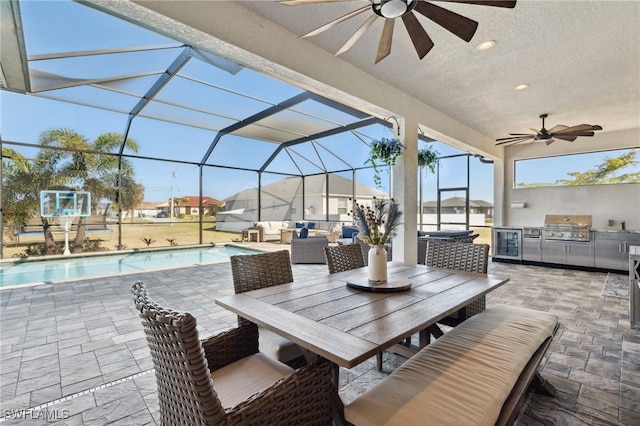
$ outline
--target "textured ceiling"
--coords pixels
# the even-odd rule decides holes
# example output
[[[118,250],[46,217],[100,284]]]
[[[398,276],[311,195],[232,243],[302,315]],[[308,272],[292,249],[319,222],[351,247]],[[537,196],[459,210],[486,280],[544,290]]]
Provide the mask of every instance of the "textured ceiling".
[[[607,131],[640,127],[640,1],[549,1],[519,0],[514,9],[498,8],[438,1],[434,3],[479,22],[478,30],[470,43],[466,43],[421,15],[415,14],[436,45],[423,60],[419,59],[401,22],[396,22],[391,55],[374,66],[376,51],[384,20],[379,18],[350,51],[340,55],[342,59],[430,105],[491,138],[505,137],[509,132],[530,133],[530,128],[540,129],[539,114],[548,113],[547,129],[559,123],[570,126],[584,123],[601,125]],[[364,0],[287,7],[274,1],[240,2],[243,6],[299,36],[370,2]],[[336,53],[372,12],[367,11],[307,40],[332,53]],[[484,39],[494,39],[498,43],[492,50],[478,51],[475,46]],[[513,88],[522,82],[531,85],[527,90],[517,91]]]

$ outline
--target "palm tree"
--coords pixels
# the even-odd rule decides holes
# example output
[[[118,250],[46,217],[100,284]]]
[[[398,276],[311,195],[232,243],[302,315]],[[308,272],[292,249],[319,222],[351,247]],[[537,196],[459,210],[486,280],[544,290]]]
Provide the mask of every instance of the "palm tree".
[[[188,203],[189,199],[186,197],[173,197],[173,204],[174,208],[182,205],[186,205]],[[174,216],[174,212],[172,212],[170,214],[172,218]],[[172,201],[171,197],[168,201],[171,206],[171,199]]]
[[[92,143],[74,130],[63,128],[48,130],[42,133],[39,140],[41,148],[33,162],[25,161],[15,155],[14,165],[4,173],[3,190],[3,204],[7,210],[15,210],[13,218],[33,216],[35,211],[39,212],[40,190],[86,190],[92,193],[92,209],[96,208],[100,200],[105,199],[113,201],[117,200],[117,188],[120,181],[133,182],[134,170],[132,164],[125,159],[119,161],[118,156],[111,154],[122,144],[122,136],[116,133],[106,133],[101,135]],[[41,216],[47,254],[55,253],[56,247],[49,218]],[[82,251],[82,245],[85,235],[85,219],[80,217],[77,227],[74,252]],[[125,147],[136,153],[139,147],[134,140],[128,138],[125,143]]]
[[[30,197],[24,197],[21,190],[26,187],[31,180],[32,172],[31,161],[35,161],[35,159],[28,159],[15,149],[2,147],[3,174],[2,191],[1,190],[2,198],[1,203],[3,207],[2,211],[3,219],[6,223],[11,224],[16,227],[26,224],[31,217],[31,215],[38,207],[35,199]]]
[[[59,164],[67,154],[63,151],[52,149],[46,131],[40,136],[40,142],[43,148],[38,152],[35,158],[28,160],[21,156],[14,163],[15,167],[9,169],[3,175],[3,205],[8,211],[12,211],[13,218],[23,223],[30,218],[39,215],[42,223],[45,242],[45,250],[47,254],[54,254],[57,250],[51,228],[52,224],[49,219],[40,215],[40,193],[42,189],[59,190],[68,189],[69,178],[67,173],[60,172]],[[60,134],[59,138],[65,141],[65,145],[73,146],[79,143],[77,136],[66,130]],[[5,190],[8,194],[5,201]]]
[[[99,202],[106,199],[116,203],[119,199],[118,188],[128,194],[135,192],[130,187],[134,182],[135,171],[130,161],[124,159],[119,163],[118,156],[111,154],[119,149],[122,143],[122,135],[114,132],[108,132],[98,136],[92,143],[88,144],[88,151],[81,154],[83,160],[76,163],[81,166],[76,170],[82,174],[82,190],[89,191],[92,195],[92,211],[96,210]],[[74,252],[81,252],[86,232],[85,221],[80,217],[74,243]],[[138,143],[134,140],[128,137],[125,142],[125,148],[133,152],[138,152]],[[138,192],[144,193],[144,188],[139,184]],[[104,211],[104,222],[109,209],[107,207]],[[116,205],[123,207],[122,199]],[[121,167],[121,175],[117,172]]]

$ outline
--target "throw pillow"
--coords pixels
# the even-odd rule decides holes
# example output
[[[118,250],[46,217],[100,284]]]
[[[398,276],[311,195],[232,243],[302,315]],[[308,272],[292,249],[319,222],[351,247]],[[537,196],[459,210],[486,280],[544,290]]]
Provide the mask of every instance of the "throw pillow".
[[[300,238],[302,238],[303,239],[308,237],[308,228],[304,227],[300,229]]]
[[[295,224],[295,228],[299,229],[304,228],[304,223],[300,222],[296,222]]]
[[[314,222],[310,222],[307,224],[307,228],[310,229],[315,229],[315,227],[316,223]]]

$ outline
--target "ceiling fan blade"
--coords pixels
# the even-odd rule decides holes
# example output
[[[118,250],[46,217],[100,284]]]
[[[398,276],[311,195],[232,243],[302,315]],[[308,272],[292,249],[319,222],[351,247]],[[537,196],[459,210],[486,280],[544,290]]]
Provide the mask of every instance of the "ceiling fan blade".
[[[524,137],[508,138],[504,138],[496,139],[496,144],[494,145],[499,145],[507,143],[525,141],[530,139],[532,140],[535,138],[532,136],[526,136]]]
[[[565,128],[565,129],[555,132],[556,134],[569,133],[576,132],[589,131],[602,130],[602,127],[598,125],[581,124],[574,126]]]
[[[513,136],[496,139],[496,141],[500,141],[517,139],[524,138],[533,138],[537,135],[531,135],[524,134],[517,136]]]
[[[429,51],[433,48],[434,44],[414,14],[411,12],[401,17],[411,39],[415,49],[420,59],[424,58]]]
[[[419,1],[415,5],[415,10],[455,35],[467,42],[468,42],[473,38],[478,26],[477,22],[453,12],[430,3]]]
[[[514,8],[516,4],[516,0],[434,0],[437,1],[443,1],[456,3],[460,3],[480,5],[496,7],[510,8]]]
[[[509,135],[514,136],[535,136],[535,134],[530,134],[514,133],[509,133]]]
[[[573,140],[578,137],[590,137],[594,136],[594,132],[581,132],[577,133],[571,133],[565,134],[567,133],[560,134],[556,134],[552,135],[552,137],[559,138],[566,140],[573,138]]]
[[[349,13],[314,30],[300,37],[305,38],[317,35],[335,26],[340,23],[357,15],[371,9],[371,6],[365,6],[361,8]]]
[[[289,6],[304,5],[310,4],[325,3],[339,2],[354,1],[352,0],[283,0],[278,3]]]
[[[340,49],[335,55],[337,56],[348,51],[361,37],[364,33],[373,23],[378,17],[377,15],[373,14],[356,30],[356,31],[347,41]]]
[[[568,126],[562,125],[557,125],[555,126],[549,130],[549,132],[550,134],[555,133],[561,130],[564,130],[568,128]]]
[[[522,138],[518,139],[509,141],[505,141],[499,142],[495,144],[496,146],[501,145],[509,146],[515,144],[526,142],[533,139],[534,138]]]
[[[547,139],[545,142],[546,146],[547,146],[554,142],[555,140],[551,138],[552,139]]]
[[[541,134],[541,131],[536,129],[531,128],[529,129],[535,132],[536,132],[536,136],[538,134]]]
[[[380,40],[376,57],[375,62],[376,64],[380,61],[385,58],[390,54],[391,50],[392,41],[395,19],[385,19],[383,29]]]

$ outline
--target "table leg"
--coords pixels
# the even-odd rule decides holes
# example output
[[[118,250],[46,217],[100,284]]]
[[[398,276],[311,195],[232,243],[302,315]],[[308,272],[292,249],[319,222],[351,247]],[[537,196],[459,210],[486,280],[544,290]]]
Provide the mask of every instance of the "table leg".
[[[542,394],[550,397],[554,397],[556,392],[555,388],[552,384],[542,377],[540,373],[536,371],[533,377],[531,382],[531,386],[535,389],[536,393]]]
[[[333,424],[337,426],[345,425],[349,425],[344,415],[344,404],[342,400],[339,395],[338,388],[339,390],[339,373],[340,367],[336,364],[332,362],[332,382],[334,390],[333,395],[332,401],[333,413]]]

